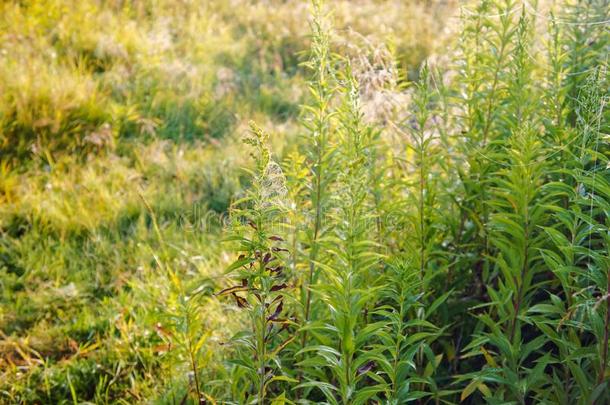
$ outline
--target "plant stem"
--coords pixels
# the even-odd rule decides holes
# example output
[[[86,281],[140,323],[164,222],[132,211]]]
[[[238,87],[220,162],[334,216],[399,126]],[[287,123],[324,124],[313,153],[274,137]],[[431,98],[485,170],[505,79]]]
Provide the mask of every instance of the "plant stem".
[[[598,385],[604,381],[606,365],[607,365],[608,351],[609,328],[610,326],[610,270],[607,276],[606,303],[606,313],[604,325],[604,336],[602,346],[601,361],[600,368],[597,381]]]
[[[198,403],[202,403],[203,398],[200,390],[198,376],[198,369],[194,353],[192,347],[193,347],[192,340],[189,335],[187,339],[188,343],[188,348],[191,365],[193,372],[196,391],[198,399]],[[187,315],[186,313],[187,321],[187,331],[190,330],[190,317],[187,308]]]
[[[523,297],[524,279],[529,271],[529,263],[528,265],[529,257],[528,251],[529,245],[529,218],[526,216],[525,233],[524,258],[523,266],[521,272],[517,294],[513,306],[514,312],[511,324],[510,331],[510,340],[512,344],[513,342],[515,333],[518,314],[521,308],[521,304]],[[526,207],[526,212],[530,212],[529,211]]]
[[[304,322],[305,326],[309,322],[311,307],[311,286],[313,282],[313,278],[315,269],[315,262],[317,254],[317,242],[321,219],[320,197],[321,189],[321,182],[319,171],[316,176],[316,184],[317,182],[316,192],[317,196],[316,201],[316,217],[314,225],[314,231],[309,262],[309,266],[308,283],[306,287],[307,291],[306,292],[305,317]],[[307,331],[303,331],[301,342],[301,347],[305,347],[307,336]]]

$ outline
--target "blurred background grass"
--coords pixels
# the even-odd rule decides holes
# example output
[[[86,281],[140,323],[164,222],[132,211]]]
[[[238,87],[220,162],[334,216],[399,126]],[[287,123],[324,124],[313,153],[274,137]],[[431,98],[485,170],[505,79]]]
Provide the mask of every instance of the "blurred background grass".
[[[163,327],[177,301],[159,255],[183,281],[186,289],[203,288],[205,329],[212,331],[210,357],[218,356],[216,346],[230,335],[232,319],[210,294],[230,258],[223,252],[221,219],[244,182],[240,167],[249,164],[239,142],[248,120],[255,119],[274,135],[275,151],[280,155],[298,140],[297,118],[304,96],[305,73],[300,65],[309,46],[308,1],[80,0],[2,1],[0,15],[0,403],[117,402],[168,401],[185,389],[188,376],[182,360],[163,346]],[[455,9],[454,1],[340,0],[333,2],[337,42],[353,42],[354,35],[392,50],[405,80],[411,78],[421,62],[441,48],[447,37],[442,32]],[[222,378],[222,367],[210,368],[208,378]],[[159,225],[160,235],[154,232],[154,223]]]

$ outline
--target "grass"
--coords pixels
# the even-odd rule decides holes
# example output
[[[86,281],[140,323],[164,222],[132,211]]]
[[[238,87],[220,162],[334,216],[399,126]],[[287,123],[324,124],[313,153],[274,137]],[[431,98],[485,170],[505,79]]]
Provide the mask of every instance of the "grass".
[[[173,7],[170,2],[144,2],[134,5],[86,1],[72,7],[62,0],[47,2],[7,2],[2,5],[0,27],[4,39],[2,47],[0,117],[3,150],[18,158],[31,157],[32,153],[48,160],[55,151],[67,149],[85,151],[114,146],[116,138],[145,135],[184,141],[198,139],[218,138],[232,132],[243,116],[261,114],[282,123],[298,114],[300,73],[300,55],[308,46],[308,29],[300,20],[308,7],[299,1],[279,2],[271,9],[255,2],[240,1],[232,6],[217,1],[207,4],[194,3]],[[381,30],[361,29],[366,34],[387,37],[402,47],[405,69],[413,70],[433,47],[432,43],[418,44],[421,49],[414,53],[408,46],[423,27],[436,26],[429,21],[415,24],[412,33],[398,21],[390,21]],[[367,14],[378,14],[368,2],[352,11],[345,2],[338,4],[338,24],[359,29],[367,26]],[[400,6],[399,10],[426,17],[441,7],[416,5]],[[390,1],[387,7],[399,7]]]
[[[165,243],[172,246],[168,260],[180,276],[197,283],[205,279],[214,285],[212,268],[220,269],[226,259],[219,255],[219,226],[214,215],[206,213],[224,209],[239,183],[239,174],[233,174],[234,181],[217,179],[219,169],[229,173],[234,163],[211,158],[217,151],[194,147],[187,151],[166,142],[134,149],[133,160],[111,156],[91,162],[84,167],[75,159],[67,158],[48,172],[30,173],[26,182],[24,176],[16,194],[23,197],[16,206],[4,205],[2,226],[5,237],[2,246],[2,329],[7,336],[2,345],[4,373],[14,378],[11,390],[24,383],[24,391],[6,393],[17,401],[59,401],[68,397],[65,385],[68,369],[82,361],[90,368],[87,382],[73,375],[71,379],[83,385],[75,388],[77,396],[92,398],[89,381],[106,378],[107,399],[130,397],[122,383],[134,377],[137,385],[157,374],[160,357],[154,348],[164,343],[155,329],[156,323],[166,324],[168,316],[161,313],[172,299],[171,292],[165,290],[169,276],[163,273],[153,254],[161,244],[152,231],[153,218],[158,221]],[[50,372],[56,375],[57,385],[50,381],[45,394],[32,378]],[[212,301],[207,323],[221,315]],[[133,398],[146,398],[153,394],[134,391]],[[81,346],[92,347],[88,354],[80,356]],[[151,200],[151,212],[145,208],[141,199]],[[155,374],[146,374],[146,368],[155,369]],[[210,184],[204,190],[200,184]]]

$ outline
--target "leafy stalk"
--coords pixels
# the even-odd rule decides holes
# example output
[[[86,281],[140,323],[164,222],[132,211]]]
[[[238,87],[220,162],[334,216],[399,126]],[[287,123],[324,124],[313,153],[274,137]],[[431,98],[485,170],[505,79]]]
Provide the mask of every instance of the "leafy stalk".
[[[268,386],[275,381],[295,381],[282,373],[276,360],[280,353],[294,338],[288,332],[294,321],[287,317],[287,310],[284,306],[286,290],[289,288],[284,270],[285,259],[283,253],[287,251],[283,246],[284,238],[277,234],[284,232],[283,214],[286,208],[284,201],[286,195],[285,180],[282,170],[271,158],[271,153],[267,145],[268,135],[252,122],[251,125],[252,137],[243,140],[254,148],[253,156],[256,163],[256,171],[252,173],[253,181],[252,188],[246,197],[234,203],[232,211],[233,224],[232,235],[229,240],[238,243],[237,251],[241,253],[236,261],[227,269],[227,273],[236,272],[240,283],[223,289],[216,295],[232,297],[237,306],[247,311],[251,321],[251,331],[245,330],[239,333],[233,338],[233,342],[249,349],[239,353],[232,363],[247,370],[248,378],[254,383],[255,401],[261,404],[268,402]]]
[[[324,283],[315,287],[331,314],[330,324],[320,324],[315,328],[329,338],[327,344],[305,347],[302,352],[314,352],[318,355],[310,362],[328,369],[335,383],[316,381],[302,383],[302,387],[315,387],[321,390],[330,403],[363,404],[385,389],[385,382],[375,378],[371,371],[375,366],[379,354],[369,348],[377,330],[382,327],[383,323],[368,323],[362,316],[367,305],[375,296],[377,287],[366,283],[371,279],[370,274],[380,259],[379,254],[375,253],[375,243],[368,239],[369,226],[375,223],[370,210],[372,203],[368,197],[367,155],[371,153],[370,147],[372,134],[371,128],[364,125],[360,107],[358,86],[348,68],[343,81],[345,90],[339,116],[337,158],[346,169],[337,178],[336,211],[331,215],[335,234],[326,238],[323,245],[329,256],[317,265],[323,270]],[[366,389],[358,389],[361,382],[367,378],[373,378]]]
[[[333,81],[332,59],[330,51],[330,35],[325,25],[327,21],[323,14],[323,2],[319,0],[312,0],[313,9],[311,57],[306,65],[313,73],[309,86],[310,93],[312,97],[311,104],[304,107],[305,117],[303,124],[309,133],[308,143],[308,162],[312,174],[309,186],[309,199],[312,205],[311,212],[313,222],[307,233],[309,249],[309,267],[307,276],[303,282],[303,325],[307,326],[311,318],[312,306],[312,287],[315,283],[317,272],[316,265],[319,249],[319,240],[325,231],[323,223],[330,198],[328,191],[328,186],[332,180],[331,160],[333,148],[330,138],[332,115],[331,103],[335,92]],[[301,347],[306,347],[308,330],[304,329],[301,335]]]

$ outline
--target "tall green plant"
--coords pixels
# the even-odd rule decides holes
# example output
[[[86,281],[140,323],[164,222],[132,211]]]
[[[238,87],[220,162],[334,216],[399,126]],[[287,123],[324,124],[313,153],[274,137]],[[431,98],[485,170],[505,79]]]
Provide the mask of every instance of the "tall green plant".
[[[409,120],[404,124],[407,141],[405,157],[405,170],[403,174],[404,200],[400,206],[403,211],[406,227],[400,230],[404,239],[405,253],[396,257],[407,267],[413,267],[419,276],[418,290],[409,290],[418,296],[421,305],[412,307],[408,330],[415,338],[409,345],[418,347],[415,363],[418,375],[418,383],[411,388],[421,397],[439,395],[439,388],[435,381],[434,374],[443,358],[443,354],[435,354],[432,346],[436,340],[442,334],[442,330],[434,326],[436,311],[443,305],[450,293],[444,291],[446,284],[443,279],[447,269],[446,257],[440,246],[444,230],[436,225],[439,221],[439,211],[440,206],[438,184],[442,154],[441,144],[437,127],[439,95],[434,85],[434,77],[425,63],[420,70],[419,79],[413,88],[412,114]],[[396,303],[395,310],[401,311],[401,304]]]
[[[324,261],[316,264],[322,269],[323,283],[316,286],[316,291],[329,310],[330,318],[328,323],[319,323],[315,326],[325,343],[304,348],[303,352],[315,352],[318,356],[310,361],[310,365],[317,365],[328,369],[331,377],[330,382],[314,381],[303,383],[303,387],[312,386],[321,390],[329,403],[358,404],[366,403],[378,393],[385,389],[385,381],[370,372],[376,365],[376,358],[381,354],[371,348],[376,332],[384,326],[383,322],[369,323],[366,314],[367,305],[375,301],[379,287],[375,283],[374,271],[380,259],[369,233],[376,223],[371,214],[371,200],[368,195],[369,177],[367,156],[370,152],[372,129],[364,124],[360,106],[358,86],[348,68],[342,82],[344,86],[343,103],[338,112],[338,126],[336,134],[338,138],[337,158],[345,169],[338,175],[335,186],[336,209],[332,213],[333,234],[324,238],[322,245],[327,253]]]
[[[456,166],[463,189],[463,194],[457,197],[463,217],[458,242],[476,250],[470,257],[471,263],[465,263],[468,278],[474,277],[474,282],[467,291],[473,300],[479,299],[484,293],[484,286],[489,278],[491,263],[488,259],[492,249],[487,231],[490,213],[488,202],[489,196],[485,182],[497,167],[489,157],[497,140],[503,138],[499,126],[504,112],[501,107],[506,96],[506,84],[511,80],[509,69],[516,26],[514,15],[516,10],[514,0],[486,0],[481,2],[474,11],[466,15],[460,45],[460,55],[461,59],[458,63],[462,76],[457,105],[464,111],[461,115],[461,132],[457,146],[460,150],[461,162]]]
[[[311,319],[312,309],[312,286],[317,282],[319,271],[317,264],[320,247],[320,240],[328,230],[326,226],[326,215],[330,202],[329,186],[333,180],[332,159],[334,148],[331,136],[333,111],[332,104],[336,86],[332,67],[333,59],[330,49],[330,37],[328,21],[324,14],[322,0],[312,1],[314,17],[312,23],[312,42],[310,59],[306,65],[313,73],[309,86],[312,101],[304,107],[304,118],[302,122],[308,136],[306,150],[307,164],[311,173],[307,188],[309,194],[308,203],[309,224],[305,232],[305,239],[308,246],[308,268],[306,276],[302,279],[302,287],[303,325],[307,326]],[[308,329],[304,328],[301,337],[301,347],[305,347],[308,340]]]
[[[493,153],[490,149],[485,157],[501,167],[484,182],[492,191],[487,203],[491,213],[488,233],[491,244],[498,254],[490,258],[494,264],[487,292],[490,302],[490,312],[477,316],[487,330],[471,342],[470,347],[484,356],[488,366],[479,372],[474,373],[472,381],[462,394],[463,398],[471,394],[473,390],[491,382],[498,386],[492,393],[481,391],[490,401],[504,400],[525,403],[532,398],[532,393],[544,384],[543,371],[550,359],[537,352],[545,342],[544,337],[529,331],[526,325],[530,323],[527,313],[535,301],[538,290],[547,283],[542,274],[545,269],[539,250],[546,246],[546,236],[539,228],[549,223],[549,211],[546,204],[557,197],[552,193],[546,193],[543,186],[547,180],[548,164],[546,160],[548,153],[543,141],[538,119],[534,113],[538,107],[538,89],[532,78],[532,65],[527,57],[532,37],[531,21],[522,13],[514,35],[514,43],[510,67],[512,81],[506,85],[507,92],[503,109],[505,116],[498,126],[503,138],[496,139]]]
[[[274,243],[254,237],[265,227],[252,219],[247,243],[266,248],[290,247],[288,254],[270,256],[290,269],[289,273],[267,274],[265,264],[259,264],[256,278],[226,290],[253,315],[253,329],[243,339],[252,350],[241,353],[237,364],[257,385],[237,401],[270,399],[352,404],[377,402],[468,403],[601,402],[607,399],[609,314],[608,309],[607,151],[598,141],[607,127],[604,92],[608,80],[601,73],[584,84],[573,78],[569,48],[574,44],[568,19],[551,19],[546,44],[549,61],[535,56],[539,40],[536,21],[541,15],[528,4],[518,8],[513,0],[486,0],[468,14],[460,44],[460,76],[451,80],[434,76],[425,64],[411,94],[407,121],[391,129],[403,135],[407,151],[399,159],[391,153],[383,128],[365,122],[360,86],[347,61],[330,53],[331,37],[320,1],[313,6],[310,100],[303,110],[303,154],[293,151],[286,160],[291,208],[269,211],[269,218],[290,218],[291,226],[283,224]],[[276,329],[256,305],[257,293],[272,311],[277,300],[299,314],[299,335],[287,336],[289,320]],[[245,274],[257,268],[257,252],[241,248],[253,261],[235,263]],[[250,283],[280,283],[277,291],[252,292]],[[293,279],[301,294],[293,301],[282,291]],[[263,215],[255,203],[238,215]],[[400,217],[398,223],[384,223],[381,214]],[[577,101],[572,100],[573,86],[578,86]],[[258,148],[264,162],[269,150]],[[598,49],[587,57],[599,61]],[[264,328],[277,331],[268,338]],[[261,192],[255,180],[253,193]]]
[[[283,246],[284,238],[278,235],[284,231],[283,216],[285,209],[284,199],[286,195],[284,175],[279,165],[271,160],[271,154],[267,145],[268,135],[255,124],[251,123],[252,136],[244,141],[255,149],[253,155],[256,165],[256,171],[252,173],[253,183],[247,196],[235,202],[232,210],[233,226],[232,235],[229,240],[238,243],[236,250],[241,253],[237,259],[226,271],[235,272],[240,283],[220,291],[217,295],[230,295],[234,300],[236,305],[247,312],[251,325],[251,329],[240,332],[232,340],[233,344],[238,344],[237,357],[231,361],[236,366],[245,370],[247,379],[242,382],[252,382],[252,390],[243,400],[263,404],[270,401],[268,390],[270,384],[277,381],[294,381],[282,373],[279,353],[295,338],[291,333],[286,333],[294,322],[286,317],[285,297],[288,286],[284,271],[285,259],[283,252],[288,251]]]
[[[575,137],[575,143],[560,146],[571,153],[570,165],[559,172],[559,180],[547,185],[563,196],[564,203],[551,206],[557,223],[544,229],[553,247],[543,250],[542,254],[546,264],[556,277],[559,289],[549,294],[549,303],[537,305],[531,309],[537,326],[557,348],[558,353],[550,380],[554,390],[547,393],[545,399],[565,403],[602,403],[608,400],[608,335],[610,325],[608,311],[608,225],[607,221],[608,201],[608,176],[604,169],[608,159],[600,145],[601,132],[604,125],[604,112],[607,101],[602,92],[606,85],[602,68],[591,73],[579,92],[576,127],[571,132]]]

